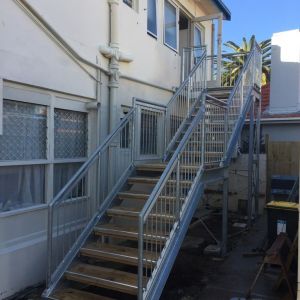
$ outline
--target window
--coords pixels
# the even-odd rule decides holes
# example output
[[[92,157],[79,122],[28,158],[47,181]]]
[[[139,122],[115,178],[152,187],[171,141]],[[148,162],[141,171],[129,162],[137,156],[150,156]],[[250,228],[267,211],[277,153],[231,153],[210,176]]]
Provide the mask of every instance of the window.
[[[32,104],[8,100],[3,100],[3,135],[0,136],[0,159],[1,163],[9,161],[15,165],[2,165],[0,168],[0,211],[4,211],[21,208],[43,203],[45,198],[45,164],[33,164],[34,160],[39,160],[46,159],[47,127],[47,110],[46,106]],[[29,165],[28,161],[31,161]]]
[[[86,159],[87,153],[87,149],[88,117],[87,113],[54,108],[54,116],[48,106],[4,99],[3,102],[3,135],[0,135],[0,212],[30,207],[45,203],[58,193],[71,177],[80,167]],[[86,183],[84,179],[79,184],[72,196],[77,197],[86,195]],[[48,126],[48,121],[54,121],[54,133]],[[45,103],[42,97],[41,103]],[[47,120],[52,117],[55,120]],[[20,93],[21,97],[23,92]]]
[[[85,158],[87,155],[87,115],[86,113],[60,109],[55,109],[54,114],[54,156],[56,163],[54,166],[54,195],[56,195],[61,189],[76,172],[82,164],[77,162],[77,158]],[[86,189],[84,179],[78,184],[77,189],[73,189],[74,193],[71,197],[79,197],[85,195]],[[58,158],[60,162],[56,162]]]
[[[46,144],[47,136],[46,132],[47,126],[47,110],[45,106],[37,105],[15,101],[4,100],[3,105],[3,135],[0,135],[0,160],[21,160],[46,159]]]
[[[194,46],[197,47],[201,47],[202,45],[202,37],[201,30],[197,27],[195,25],[194,30]]]
[[[194,26],[194,47],[196,47],[195,50],[195,64],[199,60],[202,54],[202,50],[201,48],[203,44],[203,40],[202,31],[196,26]]]
[[[171,4],[168,0],[165,0],[164,15],[164,40],[165,44],[175,50],[177,50],[177,46],[178,40],[177,36],[178,28],[178,21],[177,23],[178,16],[176,7]]]
[[[129,7],[133,8],[133,0],[123,0],[123,2],[129,6]]]
[[[86,157],[87,147],[87,117],[85,113],[66,110],[60,109],[55,109],[54,126],[54,140],[55,158],[77,158]]]
[[[54,165],[54,197],[58,193],[71,178],[78,170],[81,167],[82,163],[60,163]],[[77,188],[72,189],[72,197],[77,197],[84,196],[86,192],[85,179],[83,178],[78,185]]]
[[[157,17],[156,8],[157,0],[148,0],[147,13],[147,27],[148,33],[156,37],[157,35]]]

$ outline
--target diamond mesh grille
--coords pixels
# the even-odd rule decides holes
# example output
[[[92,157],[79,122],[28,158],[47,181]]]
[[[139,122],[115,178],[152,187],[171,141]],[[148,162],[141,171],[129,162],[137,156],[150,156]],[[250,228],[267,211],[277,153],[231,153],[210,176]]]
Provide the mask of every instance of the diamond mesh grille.
[[[54,146],[55,158],[77,158],[86,157],[87,151],[87,114],[85,113],[66,110],[59,109],[55,109],[55,118],[54,122],[55,126],[54,133],[55,144]]]
[[[21,160],[44,159],[46,158],[47,126],[47,108],[44,106],[8,100],[3,100],[3,135],[0,135],[0,160]]]

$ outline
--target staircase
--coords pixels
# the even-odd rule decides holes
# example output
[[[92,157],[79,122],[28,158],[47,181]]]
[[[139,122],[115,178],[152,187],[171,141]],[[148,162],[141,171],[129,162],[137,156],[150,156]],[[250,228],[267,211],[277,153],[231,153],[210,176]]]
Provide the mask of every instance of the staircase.
[[[44,292],[44,297],[52,299],[159,299],[162,290],[185,235],[192,217],[203,193],[205,182],[205,172],[226,167],[229,163],[247,114],[253,102],[253,93],[255,84],[259,85],[255,72],[259,72],[260,51],[256,46],[250,54],[234,88],[224,88],[206,89],[205,53],[164,109],[145,103],[135,106],[117,128],[95,152],[50,204],[48,231],[48,277],[47,288]],[[164,138],[166,146],[161,156],[156,150],[160,147],[144,146],[150,141],[153,145],[153,138],[157,138],[161,129],[157,124],[164,124]],[[142,158],[139,162],[136,152],[153,156],[156,160]],[[148,123],[134,128],[138,120]],[[159,123],[161,117],[164,123]]]

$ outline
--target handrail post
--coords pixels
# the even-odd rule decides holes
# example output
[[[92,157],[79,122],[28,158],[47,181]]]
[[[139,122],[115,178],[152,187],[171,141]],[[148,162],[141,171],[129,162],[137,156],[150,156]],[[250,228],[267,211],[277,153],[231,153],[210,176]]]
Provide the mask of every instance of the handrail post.
[[[143,289],[144,291],[143,282],[143,251],[144,247],[143,243],[144,229],[144,219],[142,215],[140,215],[139,218],[138,238],[138,252],[139,256],[138,263],[138,300],[142,300],[143,298]]]
[[[202,166],[203,165],[205,164],[205,160],[206,144],[206,121],[205,123],[206,115],[206,100],[205,102],[206,97],[206,93],[203,93],[202,97],[202,103],[204,106],[204,117],[202,119],[202,137],[201,154],[201,161],[200,166],[202,162]]]
[[[226,154],[227,148],[228,144],[227,146],[228,140],[228,120],[229,108],[227,105],[226,108],[224,118],[224,154]]]
[[[135,136],[136,116],[137,115],[136,112],[136,108],[134,108],[134,112],[133,112],[131,124],[132,124],[132,129],[131,136],[132,134],[131,141],[131,155],[132,163],[134,163],[135,159],[136,140]]]
[[[189,76],[188,81],[188,86],[187,101],[187,115],[189,118],[190,114],[190,106],[191,90],[191,76]]]
[[[176,196],[175,213],[175,220],[178,221],[180,220],[180,203],[179,205],[180,199],[180,155],[178,155],[177,158],[176,176]]]
[[[52,264],[52,252],[53,226],[53,209],[52,205],[49,205],[48,212],[48,224],[47,243],[47,249],[48,263],[47,274],[46,283],[46,287],[49,288],[51,284]]]

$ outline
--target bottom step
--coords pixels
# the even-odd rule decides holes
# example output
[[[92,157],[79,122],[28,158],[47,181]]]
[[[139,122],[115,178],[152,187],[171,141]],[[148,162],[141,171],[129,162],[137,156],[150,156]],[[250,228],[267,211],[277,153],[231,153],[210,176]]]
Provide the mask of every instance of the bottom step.
[[[72,266],[65,274],[66,279],[88,285],[95,286],[129,294],[133,295],[137,295],[137,275],[132,273],[97,266],[81,263],[77,263]]]
[[[98,295],[84,291],[68,288],[64,289],[62,289],[55,291],[53,295],[51,295],[51,299],[64,300],[112,300],[114,299]]]

